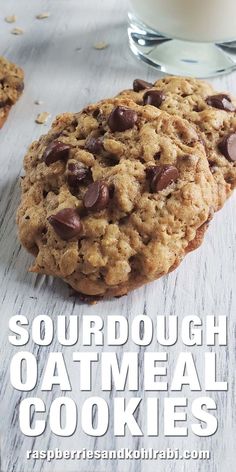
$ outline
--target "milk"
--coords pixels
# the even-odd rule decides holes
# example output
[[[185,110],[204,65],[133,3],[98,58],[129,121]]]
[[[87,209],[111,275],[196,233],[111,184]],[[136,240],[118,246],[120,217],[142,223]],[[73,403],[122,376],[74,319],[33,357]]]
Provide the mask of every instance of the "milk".
[[[130,0],[133,13],[148,26],[168,37],[191,41],[210,42],[224,42],[236,39],[236,0]]]

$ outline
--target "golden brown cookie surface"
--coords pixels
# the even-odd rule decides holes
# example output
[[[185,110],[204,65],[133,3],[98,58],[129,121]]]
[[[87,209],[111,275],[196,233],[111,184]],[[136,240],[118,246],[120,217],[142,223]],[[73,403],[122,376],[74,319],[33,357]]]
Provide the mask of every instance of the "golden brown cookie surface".
[[[126,98],[118,98],[103,101],[88,107],[78,114],[65,114],[57,117],[50,131],[38,141],[33,143],[25,157],[25,176],[22,183],[22,199],[18,214],[19,235],[23,245],[36,256],[31,271],[59,276],[79,292],[93,296],[120,296],[167,273],[180,263],[186,253],[194,247],[196,241],[200,242],[199,233],[208,219],[216,200],[216,185],[209,167],[204,147],[195,130],[184,119],[166,113],[150,105],[139,105]]]
[[[137,79],[134,81],[133,90],[128,90],[121,92],[120,96],[126,96],[133,100],[139,104],[148,103],[171,114],[178,115],[186,119],[195,127],[205,146],[211,170],[218,187],[218,200],[216,210],[221,208],[236,186],[236,100],[230,96],[228,92],[217,92],[206,82],[191,78],[171,77],[166,77],[153,83],[155,84],[146,83]]]
[[[10,62],[4,57],[0,56],[0,129],[6,120],[6,119],[11,108],[16,102],[20,96],[23,90],[24,86],[24,74],[21,68]]]

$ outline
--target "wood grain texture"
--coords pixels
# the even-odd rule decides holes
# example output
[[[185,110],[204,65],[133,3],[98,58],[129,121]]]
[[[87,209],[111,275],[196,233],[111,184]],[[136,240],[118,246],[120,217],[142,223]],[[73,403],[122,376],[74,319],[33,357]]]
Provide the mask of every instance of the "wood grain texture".
[[[1,467],[3,472],[136,472],[152,471],[169,472],[218,472],[235,470],[235,439],[236,435],[235,388],[235,332],[236,296],[235,292],[236,270],[236,195],[231,198],[211,223],[203,244],[196,252],[190,254],[175,272],[118,300],[109,301],[90,307],[78,303],[76,299],[69,297],[69,289],[60,281],[27,273],[31,258],[20,246],[16,235],[15,214],[19,199],[19,177],[22,171],[22,159],[29,143],[47,130],[51,120],[45,125],[37,125],[34,120],[40,111],[50,112],[52,116],[64,111],[77,111],[90,102],[113,95],[122,89],[129,87],[136,76],[149,81],[157,79],[160,75],[135,59],[128,50],[126,30],[126,16],[127,4],[125,0],[45,0],[30,2],[26,0],[0,0],[0,53],[22,66],[25,72],[25,90],[23,96],[12,110],[6,123],[0,133],[0,158],[1,162],[0,183],[0,304],[1,308],[0,329],[1,362],[0,379],[1,391],[0,416],[1,438]],[[87,436],[80,431],[72,437],[64,439],[52,435],[48,429],[43,436],[35,439],[25,437],[20,433],[18,423],[18,404],[25,395],[12,389],[9,380],[9,365],[11,357],[18,349],[8,344],[8,319],[15,314],[24,314],[31,320],[38,314],[49,314],[54,320],[61,314],[82,316],[88,314],[99,314],[104,318],[111,313],[125,315],[130,322],[135,315],[145,313],[154,319],[156,315],[178,315],[180,322],[185,315],[194,314],[203,318],[207,315],[227,315],[229,320],[229,344],[227,348],[216,348],[220,370],[229,382],[229,391],[211,395],[218,401],[219,431],[213,436],[202,440],[191,434],[186,438],[149,438],[145,436],[141,438],[114,438],[112,431],[97,440]],[[140,448],[144,447],[165,448],[169,446],[185,449],[210,449],[212,456],[211,461],[165,461],[157,463],[142,461],[54,461],[50,463],[43,461],[26,461],[24,452],[28,449],[44,449],[58,447],[65,449],[91,448],[110,449],[122,447]],[[26,348],[38,357],[39,371],[43,372],[48,351],[62,350],[55,340],[49,348],[38,348],[30,341]],[[236,95],[236,73],[212,80],[216,88],[233,91]],[[17,14],[17,26],[26,30],[23,36],[14,36],[9,33],[13,26],[4,22],[3,17],[12,14]],[[76,376],[76,368],[71,361],[72,351],[81,349],[81,341],[75,347],[62,349],[72,374]],[[192,348],[200,373],[203,365],[204,347]],[[169,349],[171,373],[177,355],[183,349],[180,343]],[[58,393],[57,389],[46,395],[36,389],[29,395],[42,396],[49,405]],[[81,403],[89,394],[80,392],[75,388],[71,396]],[[98,40],[110,43],[108,48],[98,51],[92,47]],[[48,10],[52,15],[46,20],[36,20],[34,15]],[[101,393],[111,407],[115,391]],[[125,350],[139,350],[129,342],[122,348],[117,349],[119,356]],[[99,395],[99,373],[95,372],[97,387],[93,393]],[[198,393],[190,393],[187,389],[182,391],[192,400]],[[136,393],[145,399],[148,394],[141,391]],[[43,104],[39,106],[34,104],[34,100],[43,100]],[[139,417],[142,425],[145,421],[145,413]]]

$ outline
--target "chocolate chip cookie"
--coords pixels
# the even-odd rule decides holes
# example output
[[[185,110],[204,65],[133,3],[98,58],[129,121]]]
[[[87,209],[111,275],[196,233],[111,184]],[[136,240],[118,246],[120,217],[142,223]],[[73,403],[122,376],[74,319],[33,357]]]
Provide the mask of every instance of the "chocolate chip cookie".
[[[21,243],[36,257],[30,271],[61,277],[78,292],[86,295],[98,297],[120,296],[173,270],[188,252],[200,244],[208,222],[216,205],[216,185],[206,157],[205,148],[195,129],[184,119],[165,112],[149,104],[138,104],[128,98],[122,97],[99,102],[75,114],[67,113],[56,118],[49,132],[31,145],[24,159],[25,176],[22,181],[22,198],[17,218]]]
[[[19,98],[24,88],[24,81],[23,83],[24,75],[23,71],[21,68],[10,62],[4,57],[0,56],[0,127],[1,129],[5,121],[11,108]]]
[[[236,185],[236,100],[231,97],[229,93],[219,93],[213,90],[212,86],[200,80],[191,78],[171,77],[166,77],[157,81],[153,84],[139,79],[134,80],[133,85],[133,89],[121,92],[120,97],[128,97],[141,105],[149,104],[171,114],[176,114],[188,120],[195,128],[205,146],[211,171],[217,184],[218,192],[218,198],[216,210],[222,207],[225,201],[231,194]]]

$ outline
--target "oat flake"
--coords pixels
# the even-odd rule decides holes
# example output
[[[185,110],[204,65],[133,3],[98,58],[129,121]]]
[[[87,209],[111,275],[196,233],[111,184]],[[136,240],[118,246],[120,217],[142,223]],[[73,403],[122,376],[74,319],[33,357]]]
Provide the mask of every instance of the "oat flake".
[[[93,45],[94,49],[100,50],[105,49],[108,47],[108,43],[101,41],[102,42],[98,42]]]
[[[16,18],[17,19],[16,15],[10,15],[5,17],[5,21],[8,23],[12,23],[16,22]]]
[[[46,112],[41,112],[43,113],[39,113],[35,121],[37,122],[35,123],[42,124],[46,123],[50,115],[50,113]]]
[[[48,12],[43,12],[41,13],[36,15],[36,19],[45,19],[49,17],[50,15],[50,13]]]
[[[20,28],[17,27],[11,30],[11,34],[16,35],[20,35],[24,34],[24,30]]]

